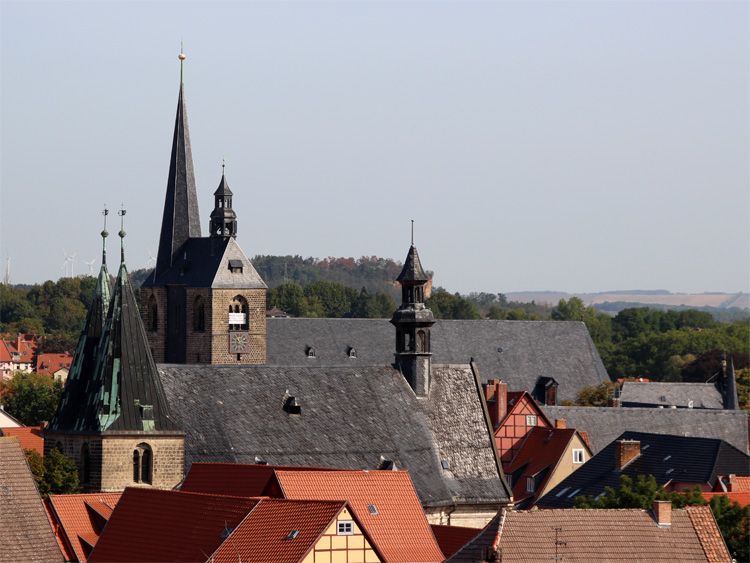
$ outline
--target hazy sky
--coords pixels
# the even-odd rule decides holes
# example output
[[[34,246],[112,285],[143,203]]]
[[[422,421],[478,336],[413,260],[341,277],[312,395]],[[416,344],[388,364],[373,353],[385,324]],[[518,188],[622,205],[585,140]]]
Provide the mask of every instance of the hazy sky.
[[[435,271],[435,283],[454,291],[570,290],[585,291],[630,288],[664,288],[676,291],[747,291],[750,277],[750,4],[709,2],[340,3],[6,2],[1,2],[1,196],[0,255],[11,258],[12,282],[31,282],[61,276],[64,251],[78,253],[77,273],[89,270],[84,261],[98,258],[101,205],[127,206],[127,258],[131,270],[145,265],[157,248],[179,80],[179,41],[186,42],[185,84],[204,235],[223,156],[239,220],[239,242],[247,254],[296,254],[319,257],[376,255],[404,259],[409,243],[409,219],[416,219],[416,241],[425,267]],[[117,258],[117,237],[109,237],[110,257]]]

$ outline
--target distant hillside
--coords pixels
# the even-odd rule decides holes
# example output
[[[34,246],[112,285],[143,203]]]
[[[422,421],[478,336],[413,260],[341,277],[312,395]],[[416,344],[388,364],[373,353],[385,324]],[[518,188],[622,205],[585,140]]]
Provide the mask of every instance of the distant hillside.
[[[628,290],[626,291],[613,291],[590,293],[571,293],[551,291],[525,292],[512,292],[505,294],[509,300],[554,305],[561,299],[580,298],[585,304],[598,306],[606,304],[623,304],[623,308],[637,306],[654,306],[658,308],[664,306],[677,309],[685,307],[696,308],[706,307],[720,309],[750,309],[750,294],[742,292],[733,294],[729,293],[709,292],[696,294],[674,293],[664,290]]]

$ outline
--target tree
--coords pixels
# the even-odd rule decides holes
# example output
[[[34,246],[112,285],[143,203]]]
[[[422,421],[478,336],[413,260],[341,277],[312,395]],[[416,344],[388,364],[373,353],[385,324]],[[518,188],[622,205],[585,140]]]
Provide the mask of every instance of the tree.
[[[614,394],[615,384],[607,381],[595,386],[587,386],[580,389],[577,395],[575,402],[576,405],[585,406],[607,406],[609,398]]]
[[[34,426],[44,421],[49,421],[54,416],[62,391],[62,384],[54,381],[49,377],[40,375],[35,373],[17,372],[13,378],[8,381],[0,383],[0,394],[3,398],[4,407],[7,412],[19,420],[25,425]]]
[[[44,498],[51,494],[65,494],[74,493],[80,491],[78,471],[75,461],[61,453],[58,449],[54,448],[44,458],[34,450],[25,450],[28,462],[40,493]]]
[[[303,289],[299,284],[292,282],[287,282],[269,290],[268,297],[269,306],[278,308],[293,316],[301,316],[302,303],[305,297]]]
[[[739,503],[732,501],[725,495],[716,495],[711,500],[710,505],[716,521],[726,542],[731,555],[738,561],[750,561],[750,506],[741,507]]]
[[[561,299],[556,307],[551,310],[551,319],[556,320],[581,321],[585,323],[592,338],[597,345],[608,343],[611,341],[612,333],[612,320],[607,314],[597,311],[594,307],[586,306],[580,298],[573,296],[570,300]]]

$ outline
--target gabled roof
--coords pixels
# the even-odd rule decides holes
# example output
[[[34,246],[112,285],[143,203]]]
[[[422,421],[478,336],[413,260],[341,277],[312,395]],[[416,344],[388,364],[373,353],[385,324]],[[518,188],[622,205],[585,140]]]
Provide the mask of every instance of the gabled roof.
[[[271,464],[362,469],[375,469],[381,464],[381,457],[395,461],[399,468],[408,469],[422,504],[429,506],[451,506],[455,503],[488,504],[494,506],[508,501],[485,417],[478,384],[470,366],[433,366],[429,398],[419,400],[402,375],[391,366],[363,366],[356,362],[346,368],[252,366],[160,365],[160,374],[170,405],[186,431],[185,450],[186,462],[213,461],[255,463],[257,457]],[[301,406],[301,414],[290,414],[283,409],[285,397],[295,396]]]
[[[69,369],[72,363],[72,356],[68,353],[61,354],[51,353],[39,354],[37,357],[37,366],[35,371],[40,374],[51,376],[61,368]]]
[[[448,561],[455,562],[475,561],[461,556],[468,551],[492,550],[495,545],[501,554],[503,563],[511,562],[536,563],[542,561],[594,561],[606,563],[613,562],[693,561],[730,563],[731,558],[709,508],[702,506],[671,510],[671,527],[658,527],[651,511],[636,509],[565,509],[521,511],[504,511],[495,536],[481,535]]]
[[[234,237],[207,237],[203,238],[192,238],[186,241],[174,259],[172,266],[156,275],[151,275],[143,282],[142,287],[155,287],[170,284],[182,284],[192,287],[231,288],[266,288],[266,285],[242,250]],[[239,260],[242,264],[242,272],[232,272],[229,267],[229,260]]]
[[[453,555],[482,532],[482,529],[457,526],[432,524],[431,528],[440,548],[446,559]]]
[[[422,267],[421,262],[416,247],[412,244],[408,252],[402,269],[396,281],[401,282],[425,282],[430,279],[424,271]]]
[[[387,561],[408,563],[442,561],[443,557],[424,514],[408,473],[404,471],[300,471],[276,470],[276,476],[285,498],[322,500],[340,498],[346,500],[356,517],[365,527]]]
[[[533,397],[530,392],[524,391],[509,391],[507,394],[507,411],[505,415],[498,425],[499,429],[505,422],[509,421],[515,410],[521,402],[522,397],[527,399],[527,404],[532,408],[548,427],[552,427],[555,425],[549,419],[535,399]]]
[[[200,218],[195,181],[184,89],[184,85],[181,80],[180,85],[170,161],[169,171],[155,272],[157,276],[171,267],[180,249],[189,238],[201,236]]]
[[[483,380],[500,377],[512,389],[532,391],[540,376],[553,376],[559,382],[558,401],[574,400],[580,387],[599,384],[610,379],[584,324],[576,321],[437,320],[431,330],[431,345],[433,363],[450,364],[466,364],[472,357],[480,367]],[[314,364],[321,366],[380,365],[393,362],[394,353],[394,328],[387,319],[334,319],[268,318],[267,323],[267,364],[278,366],[297,366]],[[307,346],[315,347],[316,360],[307,360]],[[350,358],[348,352],[351,346],[357,351],[357,359]]]
[[[619,488],[620,475],[627,475],[634,479],[640,475],[653,475],[658,485],[662,486],[672,482],[713,485],[719,475],[733,473],[743,475],[750,475],[750,457],[722,440],[636,432],[625,432],[617,440],[636,440],[640,442],[640,454],[619,470],[616,465],[616,441],[614,441],[552,489],[537,502],[540,507],[557,508],[573,507],[576,496],[586,495],[596,497],[605,491],[605,487]]]
[[[748,433],[747,412],[735,410],[688,409],[621,408],[613,407],[583,407],[543,406],[542,408],[550,419],[565,419],[568,426],[587,433],[593,453],[599,451],[625,431],[648,431],[657,433],[721,439],[743,451],[748,451]]]
[[[4,561],[18,561],[61,562],[63,558],[48,520],[32,474],[19,443],[15,437],[1,437],[0,442],[0,557]]]
[[[537,426],[531,429],[526,435],[520,448],[513,459],[504,465],[505,474],[513,476],[513,495],[515,503],[522,503],[526,500],[531,501],[543,490],[561,458],[565,453],[571,441],[576,435],[576,429],[545,428]],[[529,477],[535,479],[535,493],[527,493],[527,481]],[[582,439],[583,446],[588,449]]]
[[[622,386],[620,397],[623,407],[667,407],[676,406],[682,408],[723,409],[723,398],[720,392],[714,384],[710,383],[662,382],[635,382],[625,381]]]
[[[259,499],[200,494],[152,489],[126,488],[89,558],[89,562],[137,562],[141,563],[186,562],[205,561],[258,503]]]
[[[23,450],[32,450],[44,456],[44,440],[42,434],[42,428],[35,426],[31,427],[25,426],[23,427],[16,427],[0,428],[0,436],[13,437],[17,438]]]
[[[296,563],[302,561],[306,554],[311,551],[320,537],[346,507],[346,503],[342,501],[293,501],[277,499],[263,499],[257,505],[210,557],[210,563],[236,563],[240,561],[247,563]],[[299,532],[293,539],[287,538],[292,531]]]
[[[66,555],[66,559],[85,562],[119,500],[122,493],[101,493],[50,495],[45,502],[45,507],[54,528],[58,541]]]
[[[21,422],[16,419],[3,409],[1,404],[0,406],[0,428],[15,428],[23,426]]]

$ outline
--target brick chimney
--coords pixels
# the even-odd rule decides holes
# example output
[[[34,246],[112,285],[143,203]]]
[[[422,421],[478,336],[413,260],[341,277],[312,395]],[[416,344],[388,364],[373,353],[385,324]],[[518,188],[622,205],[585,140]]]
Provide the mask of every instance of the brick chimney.
[[[567,424],[566,419],[555,419],[554,423],[554,427],[557,429],[565,429],[567,428]]]
[[[507,412],[507,384],[498,379],[491,379],[485,384],[483,384],[484,394],[493,428],[496,428],[505,416]]]
[[[616,441],[615,446],[615,465],[616,469],[621,469],[631,461],[640,455],[641,452],[640,447],[640,441],[634,440],[621,439]]]
[[[672,503],[668,500],[655,500],[653,504],[653,511],[654,517],[659,527],[671,527]]]

